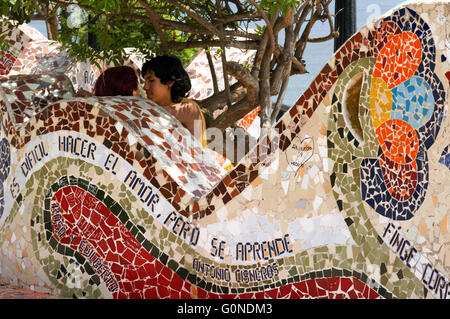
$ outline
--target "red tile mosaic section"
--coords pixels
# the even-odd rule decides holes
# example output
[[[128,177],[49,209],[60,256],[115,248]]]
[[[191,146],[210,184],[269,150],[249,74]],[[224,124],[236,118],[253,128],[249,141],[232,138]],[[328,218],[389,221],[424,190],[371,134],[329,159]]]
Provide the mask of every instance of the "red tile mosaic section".
[[[127,299],[150,298],[202,298],[214,299],[219,298],[238,298],[242,299],[257,298],[330,298],[336,299],[343,298],[380,298],[379,294],[356,278],[341,277],[310,279],[261,292],[237,294],[221,294],[209,292],[181,279],[175,272],[165,266],[148,252],[144,248],[132,235],[116,216],[99,200],[84,190],[76,186],[66,186],[57,191],[52,197],[51,208],[52,234],[59,243],[67,246],[82,254],[106,285],[114,298]]]
[[[400,164],[412,163],[417,156],[419,143],[416,131],[405,121],[395,119],[391,119],[386,121],[376,129],[377,137],[383,151],[383,153],[393,161]]]
[[[393,197],[399,201],[404,201],[408,199],[412,196],[416,189],[418,182],[418,178],[417,165],[415,161],[407,164],[399,164],[388,157],[384,154],[382,154],[379,159],[384,181],[389,192]]]

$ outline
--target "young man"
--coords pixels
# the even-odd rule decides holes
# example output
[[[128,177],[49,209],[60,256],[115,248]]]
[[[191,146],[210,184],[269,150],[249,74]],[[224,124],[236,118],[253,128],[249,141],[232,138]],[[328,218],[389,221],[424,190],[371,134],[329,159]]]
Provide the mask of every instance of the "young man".
[[[142,70],[142,75],[144,79],[144,89],[148,98],[152,100],[164,108],[175,117],[202,143],[203,147],[206,147],[206,126],[204,117],[197,103],[186,97],[191,88],[191,82],[187,73],[184,69],[181,62],[177,57],[172,56],[163,55],[151,59],[144,63]],[[200,126],[195,129],[196,125]]]

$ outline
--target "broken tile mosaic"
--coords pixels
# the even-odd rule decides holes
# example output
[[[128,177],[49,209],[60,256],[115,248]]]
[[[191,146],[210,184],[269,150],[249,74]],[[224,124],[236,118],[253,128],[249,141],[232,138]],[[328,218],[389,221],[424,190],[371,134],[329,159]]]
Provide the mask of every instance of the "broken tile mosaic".
[[[446,20],[450,15],[449,2],[411,3],[389,12],[357,32],[327,63],[307,90],[276,124],[279,135],[266,137],[234,167],[225,169],[225,159],[203,148],[177,120],[151,101],[138,97],[73,98],[75,90],[92,87],[97,69],[79,64],[72,73],[58,73],[71,63],[58,48],[28,28],[7,29],[12,46],[9,52],[1,53],[0,104],[0,280],[44,293],[71,298],[435,298],[449,299],[449,257],[448,206],[450,173],[448,159],[449,119],[446,113],[449,65],[448,50],[440,44],[446,37]],[[195,96],[206,96],[212,92],[204,50],[196,59],[189,73],[195,82]],[[257,106],[239,124],[247,130],[255,121],[259,110]],[[234,52],[234,59],[250,64],[253,52]],[[52,63],[59,67],[45,75]]]

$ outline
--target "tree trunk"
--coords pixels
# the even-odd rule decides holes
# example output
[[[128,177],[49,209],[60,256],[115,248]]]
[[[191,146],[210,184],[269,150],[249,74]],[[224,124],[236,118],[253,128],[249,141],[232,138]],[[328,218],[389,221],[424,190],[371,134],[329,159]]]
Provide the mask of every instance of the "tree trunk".
[[[46,24],[47,31],[49,40],[56,40],[58,35],[58,21],[56,16],[52,16],[54,17],[50,17],[45,20]]]

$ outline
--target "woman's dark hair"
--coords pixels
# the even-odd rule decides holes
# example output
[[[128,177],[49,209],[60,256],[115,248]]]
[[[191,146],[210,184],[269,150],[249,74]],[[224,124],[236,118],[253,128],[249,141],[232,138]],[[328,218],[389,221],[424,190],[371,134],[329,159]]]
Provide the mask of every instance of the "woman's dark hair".
[[[119,95],[126,96],[133,96],[133,91],[138,89],[138,79],[134,69],[128,66],[118,66],[116,67],[112,67],[107,69],[101,73],[96,82],[94,88],[94,92],[95,96],[115,96]]]
[[[171,80],[174,82],[171,88],[171,98],[173,102],[179,102],[182,98],[187,96],[191,88],[191,82],[189,77],[187,73],[183,67],[181,62],[178,58],[174,56],[162,55],[151,59],[145,62],[142,68],[142,76],[144,77],[149,70],[152,70],[157,78],[159,78],[162,84],[167,84]]]

